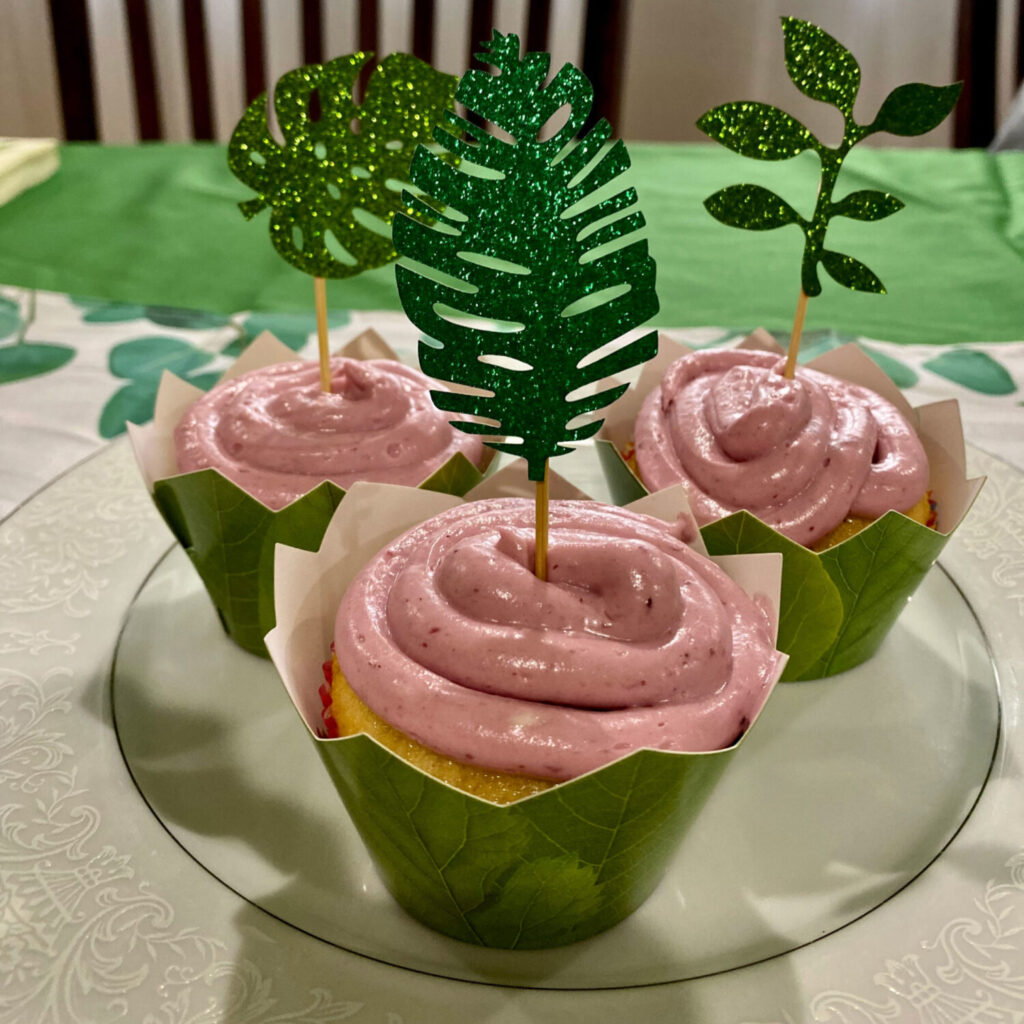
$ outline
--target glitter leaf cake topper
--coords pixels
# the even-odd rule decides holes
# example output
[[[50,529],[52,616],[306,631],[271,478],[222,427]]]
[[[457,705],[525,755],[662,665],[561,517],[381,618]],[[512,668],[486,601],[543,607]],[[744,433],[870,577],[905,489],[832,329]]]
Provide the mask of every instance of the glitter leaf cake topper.
[[[630,165],[623,141],[608,145],[612,128],[603,120],[584,136],[576,138],[591,109],[594,89],[580,70],[566,64],[547,85],[550,55],[533,52],[520,59],[518,36],[495,33],[478,58],[497,69],[497,74],[472,69],[462,78],[455,98],[498,129],[491,132],[447,111],[434,136],[442,148],[460,160],[457,166],[422,147],[414,155],[409,176],[426,197],[404,196],[413,214],[394,219],[394,241],[403,261],[397,267],[398,292],[407,315],[428,337],[419,346],[420,365],[429,376],[475,389],[476,394],[433,392],[434,402],[445,411],[483,417],[487,422],[460,420],[453,424],[465,432],[492,436],[489,446],[525,457],[531,480],[544,481],[548,458],[569,452],[565,444],[589,438],[602,422],[573,423],[617,399],[626,386],[594,387],[605,378],[651,358],[658,346],[653,332],[606,353],[601,350],[658,312],[654,264],[644,240],[634,237],[644,223],[633,187],[594,199]],[[548,139],[541,138],[541,129],[561,109],[568,109],[567,121]]]
[[[411,55],[396,52],[383,60],[370,75],[361,106],[352,99],[354,82],[373,54],[355,53],[320,64],[302,66],[281,76],[274,91],[274,107],[285,144],[278,144],[268,126],[265,92],[256,98],[243,114],[229,142],[228,161],[233,174],[259,194],[239,207],[248,219],[271,206],[270,234],[275,249],[288,263],[316,277],[346,278],[397,258],[387,227],[402,205],[401,190],[416,143],[429,140],[431,129],[452,102],[457,78],[440,72]]]
[[[821,179],[813,217],[807,220],[773,191],[750,183],[726,187],[704,201],[710,214],[726,225],[754,230],[768,230],[797,223],[805,237],[801,276],[803,296],[817,296],[821,290],[817,269],[819,262],[836,282],[854,290],[883,293],[885,289],[877,276],[855,257],[824,248],[825,234],[831,217],[844,216],[863,221],[879,220],[901,210],[904,204],[893,195],[875,190],[861,190],[833,202],[833,191],[844,159],[854,144],[879,131],[906,136],[920,135],[938,126],[954,107],[962,86],[958,83],[943,87],[914,83],[895,88],[885,100],[873,122],[862,126],[852,117],[861,80],[860,66],[850,52],[825,31],[798,18],[783,18],[786,68],[796,87],[808,97],[834,106],[844,115],[844,135],[839,147],[826,146],[805,126],[785,112],[770,105],[746,101],[723,104],[705,113],[696,124],[706,135],[742,155],[763,160],[786,160],[808,149],[817,152],[821,163]]]

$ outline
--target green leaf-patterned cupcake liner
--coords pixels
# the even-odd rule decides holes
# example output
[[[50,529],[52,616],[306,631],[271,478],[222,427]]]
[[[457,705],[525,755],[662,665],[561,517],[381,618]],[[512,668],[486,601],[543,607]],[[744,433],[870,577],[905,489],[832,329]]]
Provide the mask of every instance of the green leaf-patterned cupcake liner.
[[[280,510],[274,511],[213,469],[178,474],[173,442],[174,428],[186,410],[203,392],[170,373],[163,374],[153,421],[142,427],[129,424],[128,430],[139,467],[160,513],[192,561],[213,602],[227,634],[247,652],[267,657],[263,639],[274,624],[273,591],[274,551],[277,543],[315,551],[332,516],[346,494],[343,489],[327,481]],[[483,473],[459,452],[418,486],[425,489],[460,495],[481,481]],[[295,353],[265,331],[241,355],[224,376],[233,378],[258,367],[296,359]],[[338,354],[357,359],[397,358],[378,334],[369,329],[354,339]]]
[[[483,946],[511,949],[547,948],[578,941],[613,926],[638,908],[657,886],[683,834],[689,828],[743,739],[722,750],[697,754],[641,750],[576,779],[504,806],[466,794],[422,772],[365,735],[327,739],[323,725],[322,664],[329,658],[336,610],[350,579],[375,552],[406,529],[459,503],[450,496],[420,494],[399,503],[384,484],[355,484],[315,553],[280,549],[275,580],[278,625],[268,637],[266,646],[349,814],[393,897],[413,918],[453,938]],[[780,565],[777,556],[723,559],[721,565],[750,593],[776,603]],[[633,508],[673,522],[687,508],[681,487],[647,498]],[[518,469],[523,495],[528,485],[522,463],[516,463],[466,497],[518,493],[498,478]],[[561,497],[579,496],[552,472],[552,494]],[[361,535],[351,528],[350,520],[365,525]]]
[[[893,403],[916,429],[930,461],[930,491],[938,515],[935,529],[923,525],[893,510],[849,539],[819,554],[791,541],[748,512],[740,511],[700,529],[709,553],[716,555],[777,551],[784,557],[778,646],[790,656],[783,681],[821,679],[855,667],[874,655],[905,606],[970,508],[984,479],[967,479],[962,425],[956,400],[946,400],[912,409],[890,379],[857,345],[849,344],[826,353],[806,364],[812,368],[867,387]],[[660,381],[669,365],[691,349],[662,336],[658,354],[645,368],[637,384],[610,409],[597,444],[613,495],[619,504],[648,492],[622,456],[631,448],[636,417],[645,397]],[[768,333],[758,329],[738,347],[783,352]]]

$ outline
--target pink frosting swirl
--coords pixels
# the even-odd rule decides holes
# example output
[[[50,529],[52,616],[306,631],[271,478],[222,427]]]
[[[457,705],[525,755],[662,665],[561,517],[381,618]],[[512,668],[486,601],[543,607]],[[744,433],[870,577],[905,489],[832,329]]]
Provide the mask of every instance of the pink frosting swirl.
[[[407,532],[369,562],[346,591],[335,621],[336,656],[351,687],[373,711],[418,742],[453,759],[497,770],[559,780],[570,779],[643,747],[679,751],[715,750],[735,742],[760,708],[774,678],[778,656],[768,615],[714,564],[688,548],[664,522],[594,502],[555,502],[551,505],[548,582],[532,574],[534,503],[517,498],[463,504]]]
[[[320,390],[318,363],[306,361],[275,364],[221,383],[192,405],[175,430],[175,447],[180,472],[214,468],[272,509],[282,508],[327,479],[346,489],[357,480],[418,485],[458,451],[479,465],[484,447],[479,439],[455,430],[432,402],[428,390],[439,387],[419,371],[392,360],[361,361],[337,357],[331,360],[331,392]]]
[[[796,379],[788,380],[781,375],[782,360],[772,353],[738,350],[705,350],[684,356],[670,367],[659,386],[645,400],[635,426],[636,461],[643,481],[653,491],[681,482],[686,486],[695,518],[702,526],[744,508],[797,543],[812,545],[850,515],[871,519],[891,510],[909,510],[926,494],[929,472],[926,454],[913,429],[893,405],[868,389],[807,368],[798,368]]]

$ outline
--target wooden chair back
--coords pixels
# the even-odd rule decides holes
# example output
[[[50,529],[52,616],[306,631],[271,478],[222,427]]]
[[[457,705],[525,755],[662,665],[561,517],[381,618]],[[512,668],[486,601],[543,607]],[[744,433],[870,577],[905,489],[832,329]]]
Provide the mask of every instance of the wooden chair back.
[[[71,140],[95,140],[99,138],[96,95],[90,45],[90,24],[87,0],[50,0],[51,21],[66,139]],[[585,0],[582,67],[595,85],[595,116],[615,121],[620,97],[628,0]],[[158,140],[164,138],[157,92],[153,34],[146,0],[122,0],[128,32],[133,98],[140,140]],[[180,3],[192,137],[197,140],[211,140],[215,137],[212,116],[210,59],[211,54],[202,0],[160,0]],[[249,102],[267,88],[263,7],[260,0],[205,0],[209,2],[237,2],[240,8],[245,99]],[[324,52],[324,6],[338,0],[301,0],[302,59],[306,63],[320,63],[332,55]],[[432,62],[436,0],[413,0],[412,50],[417,56]],[[547,50],[551,21],[549,0],[528,0],[525,45],[528,50]],[[380,0],[358,0],[358,45],[361,50],[379,53]],[[469,67],[475,45],[492,34],[495,17],[495,0],[470,0],[470,44],[465,67]]]

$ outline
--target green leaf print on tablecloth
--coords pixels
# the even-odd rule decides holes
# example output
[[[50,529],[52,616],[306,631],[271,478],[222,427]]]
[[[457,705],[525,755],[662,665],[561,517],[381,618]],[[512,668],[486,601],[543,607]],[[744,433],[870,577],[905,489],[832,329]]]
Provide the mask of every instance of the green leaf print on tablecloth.
[[[103,408],[97,430],[100,436],[108,440],[124,432],[126,422],[143,423],[152,418],[157,391],[162,373],[166,369],[205,391],[221,377],[218,372],[194,373],[197,369],[208,364],[215,357],[182,340],[164,336],[150,336],[130,340],[115,346],[109,354],[108,364],[111,374],[129,382],[113,395]]]
[[[299,351],[317,330],[315,313],[257,313],[249,316],[242,324],[242,333],[222,350],[224,356],[236,356],[263,331],[268,331],[284,344],[295,351]],[[344,326],[351,318],[346,310],[331,310],[328,314],[328,328]]]
[[[164,306],[114,302],[77,296],[69,296],[70,300],[84,311],[83,322],[92,324],[121,323],[138,319],[145,319],[161,326],[186,330],[207,330],[225,327],[238,322],[229,316],[198,310]],[[263,331],[271,331],[283,344],[298,352],[316,330],[316,319],[314,313],[252,313],[240,325],[237,336],[224,347],[221,354],[231,357],[236,356]],[[334,328],[346,325],[351,319],[347,310],[332,310],[328,316],[328,326]],[[0,310],[0,338],[3,330],[2,310]]]
[[[0,347],[0,384],[10,383],[52,372],[62,367],[74,357],[75,350],[68,346],[44,343],[19,342],[9,346]]]
[[[1011,394],[1018,390],[1013,378],[1003,365],[985,352],[968,348],[954,348],[943,352],[923,363],[923,368],[973,391],[992,396]],[[916,370],[907,363],[862,341],[854,336],[829,330],[805,332],[800,354],[801,363],[848,342],[855,342],[900,388],[907,389],[918,384],[920,377]],[[770,332],[784,346],[788,340],[787,331]],[[715,345],[739,336],[735,331]]]
[[[910,388],[917,384],[920,377],[914,369],[902,361],[871,346],[858,342],[859,347],[882,369],[899,388]]]
[[[21,325],[22,321],[18,306],[12,301],[0,296],[0,339],[4,339],[15,333]]]
[[[0,296],[0,340],[17,334],[14,343],[0,346],[0,384],[10,383],[53,372],[68,363],[75,356],[75,349],[69,346],[42,342],[28,342],[24,340],[26,326],[17,303]]]
[[[924,367],[934,373],[974,391],[993,396],[1011,394],[1018,389],[1008,370],[986,353],[978,350],[963,348],[956,348],[942,353],[924,363]]]
[[[113,302],[85,297],[69,296],[72,302],[85,311],[83,321],[87,323],[119,323],[137,319],[145,319],[164,327],[199,330],[222,327],[232,322],[229,316],[197,310],[157,305],[146,305]]]
[[[856,342],[856,336],[829,329],[820,329],[804,332],[799,355],[800,362],[807,362],[827,352],[852,342]],[[771,332],[778,342],[784,348],[789,344],[790,331]]]

